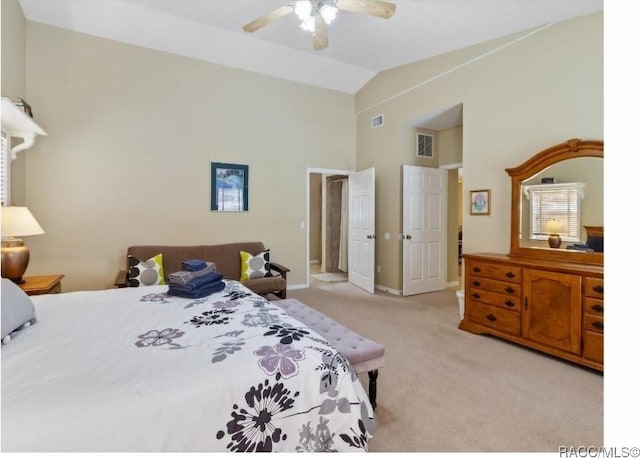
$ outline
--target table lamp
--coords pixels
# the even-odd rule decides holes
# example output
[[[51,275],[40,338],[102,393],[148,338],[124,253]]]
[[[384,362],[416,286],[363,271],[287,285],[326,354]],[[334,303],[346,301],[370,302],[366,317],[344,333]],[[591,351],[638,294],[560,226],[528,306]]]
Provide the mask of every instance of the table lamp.
[[[545,232],[549,233],[548,243],[551,248],[559,248],[562,242],[561,238],[559,234],[564,231],[564,226],[559,220],[555,219],[551,219],[545,224],[544,229]]]
[[[7,206],[3,206],[1,213],[2,220],[1,224],[2,246],[1,250],[2,258],[2,269],[1,274],[3,278],[7,278],[18,284],[23,283],[22,277],[28,266],[30,254],[28,249],[22,240],[17,237],[45,234],[41,226],[40,226],[27,207]]]

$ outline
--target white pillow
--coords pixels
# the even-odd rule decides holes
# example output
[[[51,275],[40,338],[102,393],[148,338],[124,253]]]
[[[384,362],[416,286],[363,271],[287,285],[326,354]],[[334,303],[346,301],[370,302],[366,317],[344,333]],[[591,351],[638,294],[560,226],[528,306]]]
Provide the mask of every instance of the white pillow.
[[[8,335],[21,328],[32,324],[36,319],[34,306],[29,296],[18,286],[9,279],[2,278],[1,297],[1,334],[2,342],[5,343],[5,337],[9,336],[7,342],[12,338]]]

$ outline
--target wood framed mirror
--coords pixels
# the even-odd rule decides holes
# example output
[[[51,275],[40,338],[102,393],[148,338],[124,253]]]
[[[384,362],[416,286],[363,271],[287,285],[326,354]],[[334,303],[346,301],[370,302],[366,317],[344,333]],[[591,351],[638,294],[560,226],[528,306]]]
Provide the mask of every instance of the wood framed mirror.
[[[511,232],[510,255],[562,261],[603,265],[603,247],[598,251],[586,251],[578,249],[592,235],[603,237],[604,232],[603,189],[603,170],[604,148],[603,141],[572,139],[565,142],[548,148],[538,153],[517,167],[506,169],[512,180]],[[533,204],[529,202],[532,193],[564,188],[575,189],[577,208],[571,206],[571,212],[577,216],[577,221],[563,220],[562,230],[566,231],[564,243],[551,243],[549,230],[551,223],[542,228],[543,223],[556,218],[552,215],[541,215],[535,212],[542,207],[537,199]],[[565,229],[568,225],[572,230]]]

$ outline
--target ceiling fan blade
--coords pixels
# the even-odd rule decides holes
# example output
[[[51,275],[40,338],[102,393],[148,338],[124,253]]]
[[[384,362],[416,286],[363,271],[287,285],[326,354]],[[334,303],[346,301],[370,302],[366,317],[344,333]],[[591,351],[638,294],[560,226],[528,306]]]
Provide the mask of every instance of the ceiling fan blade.
[[[253,32],[276,20],[289,14],[294,11],[294,3],[290,3],[278,8],[251,22],[243,26],[243,30],[247,32]]]
[[[378,17],[387,19],[393,16],[397,7],[394,3],[378,0],[338,0],[336,5],[338,9],[358,13],[363,13]]]
[[[320,14],[315,14],[315,31],[313,34],[313,44],[315,50],[319,50],[324,49],[328,47],[328,42],[327,27],[326,23],[324,19]]]

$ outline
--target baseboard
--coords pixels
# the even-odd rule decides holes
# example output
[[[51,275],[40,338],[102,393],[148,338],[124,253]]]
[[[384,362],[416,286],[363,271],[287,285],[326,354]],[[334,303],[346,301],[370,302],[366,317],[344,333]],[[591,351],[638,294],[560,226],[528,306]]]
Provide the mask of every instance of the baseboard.
[[[402,296],[402,291],[393,289],[380,285],[375,285],[375,289],[380,291],[385,292],[390,294]]]
[[[287,285],[287,290],[292,290],[308,288],[310,286],[307,284],[295,284],[293,285]]]
[[[457,281],[454,281],[446,283],[446,287],[448,288],[452,287],[456,287],[460,285],[460,282],[456,280]]]

